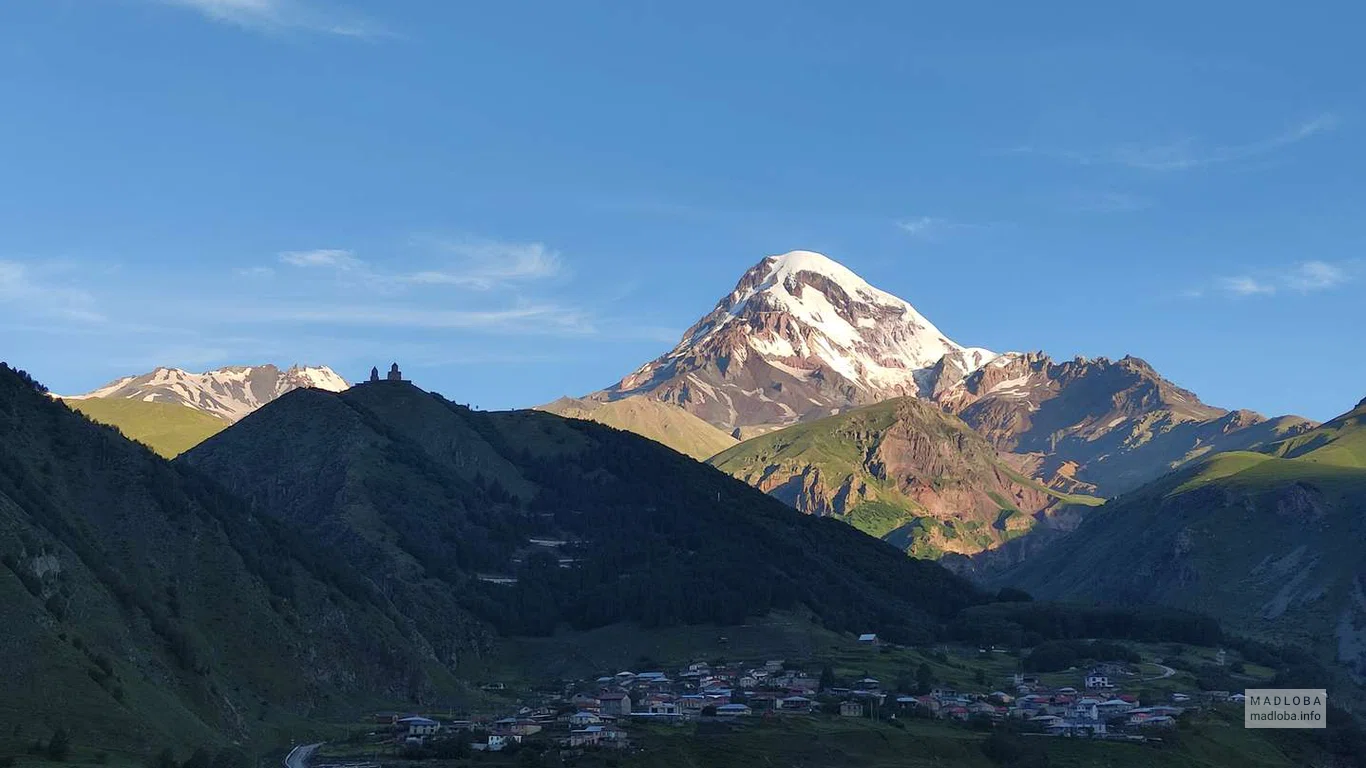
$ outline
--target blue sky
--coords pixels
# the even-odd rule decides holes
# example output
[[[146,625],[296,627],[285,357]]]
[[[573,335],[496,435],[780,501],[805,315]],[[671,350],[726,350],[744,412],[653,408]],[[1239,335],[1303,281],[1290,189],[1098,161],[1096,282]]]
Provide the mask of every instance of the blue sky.
[[[1042,349],[1057,357],[1137,354],[1212,404],[1329,418],[1366,396],[1366,358],[1360,333],[1366,155],[1360,4],[1144,3],[1122,10],[1095,3],[506,2],[262,0],[7,0],[0,16],[0,355],[65,394],[162,364],[199,370],[234,363],[328,363],[350,379],[395,358],[420,385],[486,408],[524,406],[598,389],[662,352],[764,255],[800,248],[822,251],[913,304],[959,343],[1002,350]]]

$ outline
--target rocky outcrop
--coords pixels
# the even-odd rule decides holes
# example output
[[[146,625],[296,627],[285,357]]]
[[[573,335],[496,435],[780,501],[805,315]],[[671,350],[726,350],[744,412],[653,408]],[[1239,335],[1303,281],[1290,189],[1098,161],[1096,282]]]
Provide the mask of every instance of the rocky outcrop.
[[[1130,356],[1119,360],[1078,358],[1058,363],[1041,352],[1002,355],[953,386],[942,388],[933,395],[935,402],[960,417],[1002,451],[1026,457],[1033,476],[1057,489],[1111,496],[1141,485],[1191,460],[1217,451],[1246,450],[1312,429],[1313,422],[1292,416],[1269,420],[1248,410],[1228,411],[1202,403],[1196,395],[1162,378],[1146,361]]]
[[[1025,478],[1009,461],[958,419],[917,398],[900,398],[754,438],[713,458],[711,463],[808,514],[839,517],[871,534],[878,535],[917,554],[932,555],[947,552],[972,554],[997,547],[1023,534],[1068,505],[1059,494]]]

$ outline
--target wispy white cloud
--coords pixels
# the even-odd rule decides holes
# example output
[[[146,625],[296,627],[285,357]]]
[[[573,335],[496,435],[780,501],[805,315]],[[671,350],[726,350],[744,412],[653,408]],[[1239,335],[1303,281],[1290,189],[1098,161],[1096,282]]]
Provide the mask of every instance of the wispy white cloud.
[[[1258,270],[1252,273],[1222,277],[1214,281],[1213,286],[1218,292],[1237,297],[1267,296],[1283,292],[1288,292],[1304,294],[1328,290],[1341,286],[1355,279],[1357,262],[1344,262],[1332,263],[1319,260],[1310,260],[1279,269]],[[1208,293],[1202,288],[1193,288],[1181,294],[1188,298],[1200,298]]]
[[[1152,201],[1146,198],[1122,192],[1108,191],[1077,193],[1066,205],[1066,209],[1079,213],[1129,213],[1144,210],[1152,206]]]
[[[1262,294],[1271,294],[1276,292],[1276,286],[1249,276],[1222,277],[1218,282],[1220,289],[1228,293],[1239,296],[1252,296]]]
[[[377,290],[397,291],[410,286],[451,286],[475,290],[487,290],[541,280],[562,274],[563,264],[558,253],[541,243],[524,243],[487,240],[441,240],[429,238],[414,238],[413,245],[438,254],[441,265],[435,268],[406,271],[383,269],[356,256],[353,251],[341,249],[319,249],[279,253],[280,262],[294,267],[331,269]]]
[[[155,0],[162,3],[191,9],[214,21],[265,32],[297,30],[355,38],[371,38],[387,36],[392,34],[373,21],[338,7],[332,0],[307,2],[303,0]]]
[[[920,216],[898,222],[897,226],[905,232],[916,237],[928,238],[948,227],[947,222],[940,218],[928,216]]]
[[[244,314],[250,321],[287,322],[314,324],[425,329],[478,329],[491,332],[524,335],[590,335],[596,333],[596,327],[589,316],[580,309],[548,303],[520,304],[509,307],[483,310],[444,310],[389,304],[338,307],[331,305],[258,307]]]
[[[342,270],[350,270],[364,267],[363,262],[354,256],[351,251],[339,249],[316,249],[301,251],[287,251],[279,254],[280,261],[286,264],[297,267],[321,267]]]
[[[1333,288],[1347,282],[1351,279],[1348,269],[1342,266],[1319,261],[1310,261],[1299,265],[1284,277],[1284,281],[1288,288],[1298,291],[1307,292],[1322,290]]]
[[[407,281],[420,284],[457,285],[486,290],[504,284],[549,278],[559,275],[563,269],[563,263],[558,253],[539,242],[523,243],[488,240],[449,240],[421,237],[413,239],[416,245],[426,245],[455,258],[456,262],[448,268],[415,272],[406,276]]]
[[[85,323],[99,323],[107,319],[98,310],[93,296],[85,290],[55,283],[40,274],[26,263],[9,260],[0,260],[0,305],[8,305],[15,314],[22,313],[31,317],[60,319]]]
[[[1028,145],[1010,149],[1009,153],[1042,155],[1069,161],[1081,165],[1116,165],[1145,171],[1164,172],[1188,170],[1199,167],[1232,162],[1264,155],[1336,129],[1341,120],[1334,113],[1323,113],[1299,123],[1282,132],[1263,139],[1244,143],[1208,145],[1193,138],[1158,144],[1127,143],[1105,148],[1084,150],[1051,148]]]

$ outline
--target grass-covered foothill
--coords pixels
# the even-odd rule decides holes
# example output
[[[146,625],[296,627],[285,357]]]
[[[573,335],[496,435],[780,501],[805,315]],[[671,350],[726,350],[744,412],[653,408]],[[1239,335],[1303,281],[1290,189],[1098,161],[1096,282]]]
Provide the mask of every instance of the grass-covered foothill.
[[[804,512],[832,516],[918,557],[937,558],[946,553],[972,554],[995,548],[1028,532],[1038,521],[1037,515],[1050,513],[1068,505],[1092,506],[1101,500],[1059,492],[1021,474],[980,435],[958,418],[919,398],[898,398],[753,437],[713,457],[709,463],[770,493]]]
[[[643,396],[633,396],[619,400],[604,402],[571,398],[562,398],[537,409],[568,418],[589,420],[646,437],[699,460],[704,460],[735,445],[736,438],[678,406]]]
[[[93,398],[64,400],[67,405],[97,422],[115,427],[128,439],[145,444],[164,458],[173,458],[229,426],[227,421],[204,412],[178,404],[125,399],[108,399]]]
[[[1366,520],[1359,512],[1366,504],[1366,463],[1361,452],[1363,408],[1256,452],[1240,451],[1215,455],[1129,493],[1088,514],[1074,533],[1053,542],[1012,568],[992,577],[996,583],[1019,585],[1040,596],[1111,605],[1164,604],[1213,616],[1237,634],[1311,649],[1323,661],[1333,661],[1344,685],[1366,672],[1366,616],[1356,575],[1366,571]]]

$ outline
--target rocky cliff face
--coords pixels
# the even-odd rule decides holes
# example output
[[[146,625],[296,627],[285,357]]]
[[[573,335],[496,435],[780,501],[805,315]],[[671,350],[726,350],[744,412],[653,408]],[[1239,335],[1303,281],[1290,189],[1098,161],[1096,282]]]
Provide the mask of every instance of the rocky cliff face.
[[[711,463],[808,514],[837,517],[917,555],[933,556],[948,552],[971,554],[994,548],[1026,532],[1067,505],[1063,495],[1025,478],[1018,468],[960,420],[924,400],[906,397],[862,408],[751,439],[713,458]]]
[[[1315,426],[1311,421],[1290,416],[1271,420],[1247,410],[1229,411],[1203,404],[1196,395],[1162,378],[1146,361],[1130,356],[1119,360],[1078,358],[1058,363],[1039,353],[1001,355],[955,384],[938,389],[931,397],[947,410],[958,415],[1000,450],[1019,455],[1035,477],[1056,488],[1110,496],[1133,488],[1198,457],[1219,451],[1247,449],[1297,434]]]

